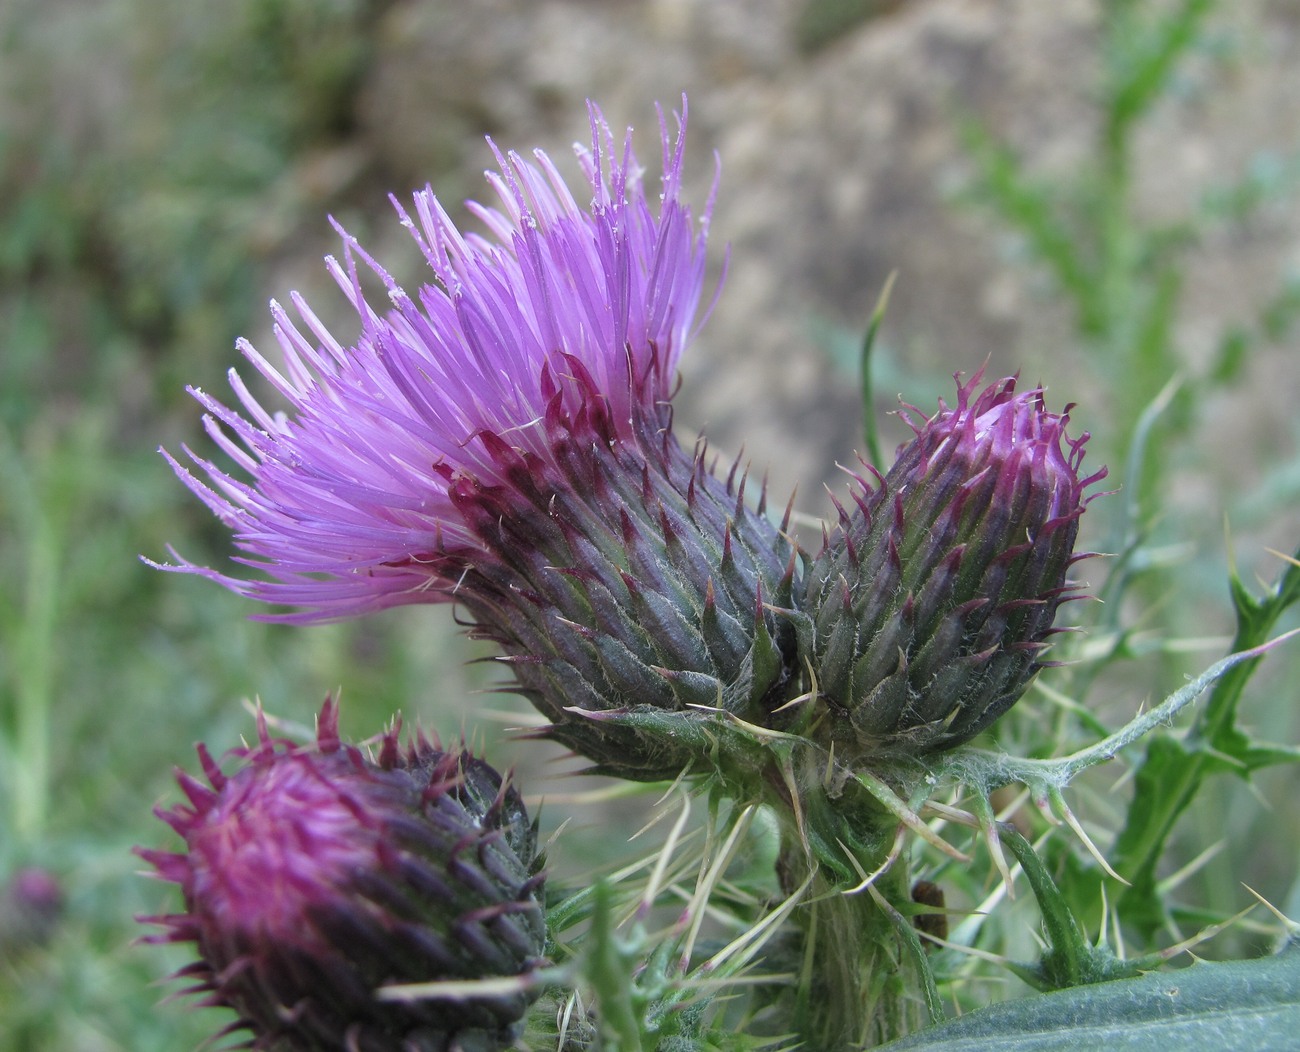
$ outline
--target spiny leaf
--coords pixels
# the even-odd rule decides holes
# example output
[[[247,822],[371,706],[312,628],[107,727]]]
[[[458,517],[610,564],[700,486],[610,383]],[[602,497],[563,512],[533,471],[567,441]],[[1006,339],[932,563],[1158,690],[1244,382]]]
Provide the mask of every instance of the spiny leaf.
[[[1259,649],[1284,611],[1300,598],[1300,567],[1291,562],[1276,585],[1262,598],[1249,593],[1234,571],[1229,582],[1238,621],[1233,649],[1238,655],[1251,652],[1255,655],[1224,670],[1213,689],[1208,702],[1185,740],[1180,743],[1163,734],[1150,740],[1146,758],[1136,774],[1134,802],[1114,849],[1116,867],[1133,884],[1118,901],[1122,916],[1150,934],[1163,922],[1164,908],[1155,885],[1155,868],[1178,818],[1193,801],[1208,775],[1229,769],[1246,778],[1259,767],[1300,760],[1299,750],[1255,741],[1236,726],[1237,707],[1248,682],[1259,663]]]
[[[1224,1049],[1294,1049],[1296,1033],[1300,1033],[1300,949],[1293,947],[1269,959],[1222,963],[1198,963],[1179,971],[1155,973],[1004,1002],[882,1047],[884,1052],[1073,1052],[1077,1049],[1107,1049],[1111,1052],[1220,1052]]]
[[[1060,989],[1098,983],[1135,975],[1145,967],[1149,968],[1159,963],[1159,956],[1126,961],[1119,958],[1106,947],[1093,945],[1085,938],[1082,928],[1037,852],[1013,826],[1006,824],[999,828],[1000,838],[1021,865],[1039,907],[1048,944],[1039,961],[1033,965],[1013,965],[1012,970],[1023,979],[1040,990]]]

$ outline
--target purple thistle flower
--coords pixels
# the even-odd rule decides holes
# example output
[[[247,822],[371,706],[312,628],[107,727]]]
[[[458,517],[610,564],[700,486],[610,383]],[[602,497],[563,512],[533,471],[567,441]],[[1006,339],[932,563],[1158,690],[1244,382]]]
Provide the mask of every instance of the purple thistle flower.
[[[759,722],[777,705],[796,650],[792,632],[771,610],[791,605],[796,555],[783,530],[745,503],[745,475],[718,480],[705,465],[703,444],[687,453],[672,435],[671,399],[679,360],[697,327],[711,196],[698,225],[681,199],[685,104],[678,134],[672,138],[661,112],[662,178],[657,203],[649,199],[628,135],[620,150],[598,110],[591,106],[591,149],[578,152],[592,202],[584,209],[540,150],[531,161],[494,149],[501,173],[487,176],[502,204],[496,209],[470,204],[489,234],[461,234],[428,189],[416,195],[414,217],[396,205],[434,274],[413,299],[345,233],[345,259],[328,267],[361,318],[361,336],[345,348],[294,295],[304,332],[278,304],[271,306],[285,364],[279,370],[244,341],[241,350],[290,404],[289,416],[270,413],[231,372],[243,415],[198,391],[208,433],[252,481],[241,481],[187,448],[206,483],[167,457],[183,480],[234,533],[244,561],[265,576],[246,580],[181,560],[173,569],[200,574],[250,598],[300,608],[280,620],[305,621],[343,618],[405,603],[457,601],[470,613],[480,634],[501,643],[524,692],[553,723],[553,735],[612,771],[643,779],[675,774],[696,758],[608,720],[598,727],[580,714],[719,705]],[[380,313],[362,295],[357,259],[383,279],[393,309]]]
[[[254,1047],[375,1052],[438,1052],[465,1047],[496,1049],[511,1045],[527,1007],[540,991],[527,978],[542,963],[545,935],[535,834],[518,793],[484,762],[461,750],[443,751],[420,735],[401,750],[396,725],[383,735],[376,760],[339,741],[337,707],[328,700],[320,713],[316,744],[304,747],[270,737],[260,716],[256,744],[231,752],[243,765],[226,775],[201,744],[197,750],[210,786],[177,771],[188,804],[155,812],[186,841],[183,853],[136,849],[161,878],[179,884],[184,894],[184,913],[140,918],[165,930],[142,941],[194,943],[200,959],[178,973],[207,1004],[229,1006],[241,1016],[228,1030],[250,1029]],[[460,998],[400,1001],[381,998],[378,988],[391,984],[517,976],[522,980],[513,991]]]
[[[823,725],[839,755],[857,759],[891,751],[909,755],[953,747],[979,734],[1019,699],[1044,660],[1059,605],[1081,595],[1067,570],[1087,554],[1073,553],[1081,515],[1091,498],[1084,491],[1107,474],[1104,468],[1084,478],[1080,471],[1088,434],[1073,440],[1065,433],[1069,415],[1046,412],[1041,389],[1016,393],[1016,378],[1001,379],[976,394],[983,370],[959,388],[957,404],[918,424],[904,414],[917,437],[900,448],[895,465],[874,485],[859,477],[852,512],[840,507],[840,521],[806,576],[805,609],[814,622],[812,647],[820,694],[830,713]]]
[[[329,257],[327,267],[360,315],[363,330],[355,346],[343,347],[298,295],[291,296],[306,333],[277,302],[271,308],[284,362],[280,370],[242,339],[238,347],[292,407],[288,417],[264,409],[233,369],[229,377],[245,416],[196,389],[210,436],[254,481],[246,484],[186,448],[212,485],[205,485],[168,457],[190,488],[233,530],[247,562],[271,578],[244,580],[182,561],[182,566],[254,599],[304,608],[286,621],[340,619],[394,605],[448,598],[458,579],[447,567],[493,557],[457,502],[457,486],[511,487],[501,445],[542,467],[556,468],[555,427],[626,444],[657,443],[678,361],[692,333],[704,278],[707,213],[697,234],[689,210],[678,198],[684,142],[664,137],[662,203],[654,215],[628,135],[619,157],[610,130],[592,107],[592,149],[578,154],[593,197],[589,212],[580,208],[549,158],[538,150],[535,164],[493,148],[502,172],[486,176],[502,202],[499,209],[468,203],[493,236],[460,233],[428,188],[415,195],[415,218],[393,197],[398,214],[425,256],[434,278],[412,298],[344,231],[344,264]],[[364,299],[355,263],[359,257],[384,281],[393,309],[379,312]]]

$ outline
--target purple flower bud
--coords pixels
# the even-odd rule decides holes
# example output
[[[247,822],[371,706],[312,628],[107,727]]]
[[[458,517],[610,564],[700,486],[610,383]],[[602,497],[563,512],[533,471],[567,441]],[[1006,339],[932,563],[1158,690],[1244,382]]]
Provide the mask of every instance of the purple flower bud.
[[[64,912],[65,898],[61,882],[50,871],[37,867],[28,867],[16,871],[0,890],[0,961],[16,961],[29,951],[47,944],[54,935]]]
[[[1042,666],[1059,604],[1079,594],[1067,571],[1082,557],[1073,551],[1088,486],[1104,477],[1105,469],[1081,479],[1086,434],[1072,440],[1065,433],[1069,415],[1045,412],[1041,388],[1017,394],[1015,377],[999,380],[976,394],[980,373],[958,391],[958,404],[919,424],[907,418],[917,437],[900,448],[895,465],[874,486],[859,477],[853,512],[845,510],[807,576],[806,611],[814,621],[813,643],[819,690],[830,711],[824,726],[839,755],[854,759],[890,752],[914,755],[956,746],[984,730],[1016,701]]]
[[[508,1047],[529,1004],[541,992],[526,981],[541,961],[545,938],[535,834],[518,793],[487,764],[462,750],[442,751],[421,734],[400,750],[396,725],[382,737],[374,760],[339,740],[337,707],[328,700],[320,713],[316,744],[304,747],[270,737],[262,719],[254,746],[231,751],[243,764],[226,775],[201,744],[198,751],[209,785],[177,772],[188,803],[157,814],[186,841],[183,853],[136,849],[161,877],[182,886],[185,912],[140,919],[165,928],[144,942],[193,942],[201,959],[179,972],[208,1003],[233,1007],[259,1048],[380,1052],[435,1052],[464,1047],[495,1049]],[[392,984],[520,976],[514,990],[459,999],[386,1000],[378,990]]]
[[[429,191],[416,194],[414,216],[397,207],[432,270],[432,281],[411,297],[346,234],[344,264],[329,260],[330,271],[361,316],[361,336],[351,348],[336,339],[295,295],[304,330],[278,304],[271,307],[284,361],[279,369],[242,341],[243,353],[290,404],[288,416],[266,410],[232,372],[243,415],[198,391],[212,438],[252,480],[245,482],[188,450],[207,482],[171,461],[185,483],[233,530],[245,562],[266,576],[247,581],[181,560],[174,569],[198,573],[253,599],[299,608],[279,620],[334,620],[400,604],[454,601],[470,614],[480,634],[502,644],[523,692],[554,723],[553,736],[612,771],[634,779],[673,776],[694,759],[668,739],[648,741],[627,729],[578,714],[719,705],[759,723],[780,703],[796,650],[792,629],[771,611],[791,605],[796,555],[783,530],[746,504],[745,477],[716,478],[706,465],[703,447],[685,451],[673,435],[671,403],[678,362],[697,326],[711,197],[698,224],[680,198],[686,113],[675,139],[661,118],[662,175],[656,195],[647,191],[629,137],[620,146],[593,106],[591,150],[579,152],[591,206],[582,209],[548,157],[496,153],[501,173],[488,176],[502,209],[470,205],[490,236],[461,234]],[[361,292],[358,258],[386,283],[391,310],[374,309]]]

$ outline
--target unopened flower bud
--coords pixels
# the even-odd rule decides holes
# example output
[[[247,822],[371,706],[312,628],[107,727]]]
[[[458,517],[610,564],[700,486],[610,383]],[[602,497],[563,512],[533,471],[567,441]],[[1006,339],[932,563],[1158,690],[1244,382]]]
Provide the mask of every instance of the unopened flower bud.
[[[1002,379],[976,394],[979,374],[958,390],[958,404],[912,427],[917,437],[900,448],[896,463],[874,486],[860,478],[852,513],[842,508],[839,522],[807,576],[806,611],[812,617],[818,688],[831,713],[824,725],[839,754],[851,760],[887,752],[915,755],[956,746],[981,732],[1016,702],[1041,666],[1059,604],[1078,593],[1067,572],[1077,559],[1074,547],[1087,486],[1105,476],[1105,469],[1083,479],[1080,472],[1087,435],[1071,440],[1066,434],[1068,415],[1045,412],[1041,389],[1017,393],[1014,378]]]
[[[179,914],[141,918],[166,929],[144,941],[194,943],[200,959],[180,972],[209,1003],[234,1008],[258,1047],[323,1052],[443,1052],[504,1049],[518,1036],[520,1020],[538,992],[527,980],[541,961],[545,939],[535,834],[518,793],[489,765],[461,750],[442,751],[420,734],[401,750],[396,726],[383,736],[374,759],[339,741],[337,708],[328,700],[319,717],[317,741],[305,747],[270,737],[263,720],[254,746],[232,752],[243,764],[226,775],[201,745],[198,752],[210,786],[178,773],[188,804],[157,813],[186,841],[182,853],[137,849],[162,878],[181,885],[185,907]],[[391,1000],[380,989],[394,984],[518,977],[512,989],[451,999]]]
[[[30,951],[48,943],[55,933],[64,911],[65,897],[61,883],[50,871],[37,867],[19,869],[0,890],[0,962],[17,960]]]

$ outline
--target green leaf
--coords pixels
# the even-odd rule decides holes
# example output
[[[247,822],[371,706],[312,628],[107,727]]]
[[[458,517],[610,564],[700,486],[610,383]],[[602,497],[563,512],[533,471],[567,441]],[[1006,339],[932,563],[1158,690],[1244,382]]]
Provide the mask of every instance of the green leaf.
[[[1156,868],[1165,842],[1177,819],[1199,789],[1202,773],[1200,754],[1191,754],[1173,737],[1163,734],[1150,739],[1146,758],[1136,773],[1133,800],[1123,829],[1113,851],[1114,863],[1131,883],[1121,897],[1125,919],[1141,925],[1145,931],[1155,931],[1164,921],[1164,910],[1156,888]]]
[[[1126,960],[1116,957],[1105,945],[1093,945],[1088,942],[1078,921],[1038,854],[1012,825],[1004,824],[999,827],[999,838],[1020,863],[1040,909],[1047,945],[1037,963],[1032,965],[1012,964],[1011,969],[1022,979],[1039,990],[1065,989],[1134,975],[1159,963],[1159,957],[1150,957]]]
[[[641,1021],[644,1005],[638,1005],[634,996],[635,976],[639,961],[635,950],[618,937],[615,931],[613,893],[603,879],[595,885],[594,906],[583,971],[592,988],[603,1038],[611,1052],[639,1052],[643,1047]]]
[[[1163,923],[1163,909],[1155,885],[1155,870],[1175,823],[1196,797],[1208,776],[1227,769],[1247,778],[1253,770],[1280,763],[1295,762],[1300,756],[1296,749],[1253,740],[1236,726],[1237,708],[1244,691],[1261,658],[1258,651],[1285,610],[1300,598],[1300,568],[1293,560],[1274,587],[1263,597],[1255,597],[1233,572],[1229,583],[1238,623],[1233,648],[1239,660],[1223,672],[1187,737],[1181,743],[1166,735],[1152,737],[1144,763],[1138,768],[1132,806],[1114,849],[1115,867],[1132,883],[1119,900],[1120,915],[1150,935]]]
[[[1122,751],[1168,723],[1229,672],[1246,662],[1251,664],[1278,645],[1300,633],[1299,628],[1251,649],[1233,653],[1222,659],[1163,700],[1158,706],[1143,711],[1114,733],[1090,746],[1064,757],[1048,759],[1021,758],[963,745],[931,760],[934,768],[984,792],[1017,782],[1027,785],[1037,796],[1046,799],[1052,792],[1065,788],[1083,770],[1111,760]]]
[[[966,152],[979,168],[978,195],[995,209],[1002,219],[1024,237],[1029,248],[1051,271],[1061,290],[1073,300],[1078,312],[1080,328],[1086,333],[1096,333],[1105,327],[1106,305],[1100,301],[1099,287],[1094,268],[1081,250],[1081,240],[1063,217],[1058,194],[1052,188],[1032,182],[1016,154],[974,118],[966,118],[958,126]]]
[[[882,1047],[889,1052],[1049,1052],[1082,1049],[1105,1049],[1109,1052],[1221,1052],[1225,1049],[1277,1050],[1293,1048],[1300,1029],[1300,949],[1293,947],[1276,956],[1260,960],[1219,963],[1200,962],[1182,970],[1156,973],[1003,1002]]]
[[[881,470],[885,470],[885,463],[882,458],[874,409],[873,370],[873,353],[879,328],[883,320],[897,272],[891,272],[880,293],[861,346],[859,368],[861,391],[864,414],[864,433],[865,447],[870,463]]]
[[[1123,135],[1165,92],[1178,61],[1196,44],[1201,24],[1214,5],[1212,0],[1184,0],[1183,4],[1163,20],[1149,27],[1140,27],[1132,16],[1140,12],[1140,5],[1124,3],[1114,5],[1110,26],[1116,38],[1111,45],[1124,60],[1114,71],[1108,106],[1112,135]]]

